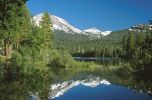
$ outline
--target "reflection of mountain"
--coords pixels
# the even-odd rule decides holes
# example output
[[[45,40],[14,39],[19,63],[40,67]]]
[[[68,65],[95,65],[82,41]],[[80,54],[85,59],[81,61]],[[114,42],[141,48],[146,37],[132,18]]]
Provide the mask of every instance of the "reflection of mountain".
[[[51,90],[52,90],[50,94],[50,99],[53,99],[62,95],[70,89],[76,86],[81,85],[91,87],[96,87],[98,85],[110,85],[111,83],[105,80],[101,80],[98,78],[94,79],[95,80],[91,79],[87,79],[83,80],[79,81],[81,80],[73,81],[74,80],[70,81],[67,81],[62,83],[54,84],[51,85]]]

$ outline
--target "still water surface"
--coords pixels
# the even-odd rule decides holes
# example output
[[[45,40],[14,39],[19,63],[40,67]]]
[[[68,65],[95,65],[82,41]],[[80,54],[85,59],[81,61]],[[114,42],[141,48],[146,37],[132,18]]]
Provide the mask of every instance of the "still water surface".
[[[132,89],[128,86],[124,86],[115,84],[110,82],[105,79],[102,79],[96,76],[89,76],[88,78],[79,80],[70,80],[62,82],[58,82],[50,85],[50,89],[52,90],[49,94],[49,100],[152,100],[152,97],[142,91],[137,92],[136,90]],[[36,100],[39,98],[37,97],[32,97],[32,99],[30,100]]]
[[[54,100],[152,100],[152,98],[147,95],[148,94],[140,93],[136,93],[136,92],[122,86],[118,86],[113,84],[109,85],[99,85],[95,87],[89,87],[81,85],[74,87],[61,96],[53,99]]]
[[[79,68],[72,67],[71,69],[61,68],[54,68],[50,69],[49,74],[50,74],[48,78],[44,79],[43,77],[34,77],[28,80],[24,79],[20,82],[19,81],[15,82],[5,83],[4,82],[0,83],[0,100],[152,100],[152,95],[150,97],[150,94],[152,94],[152,90],[151,91],[152,84],[151,80],[142,80],[132,75],[125,74],[125,76],[121,75],[117,75],[111,68],[115,68],[117,66],[118,62],[119,61],[114,61],[117,59],[107,59],[109,58],[104,59],[100,58],[101,59],[89,58],[85,59],[77,58],[77,60],[82,61],[95,61],[100,62],[101,66],[97,67],[98,68],[90,67],[77,67]]]
[[[82,69],[81,71],[76,74],[70,75],[64,80],[61,79],[64,78],[65,78],[66,74],[64,70],[63,72],[61,69],[62,75],[59,70],[56,70],[57,75],[61,76],[62,78],[58,79],[54,79],[57,81],[55,81],[51,84],[50,85],[50,91],[48,95],[49,99],[50,100],[152,100],[152,96],[149,95],[147,91],[143,91],[145,90],[139,86],[146,87],[146,83],[140,85],[141,83],[135,80],[132,76],[128,76],[127,78],[121,77],[121,78],[109,71],[105,72],[107,73],[102,72],[98,69],[93,71],[89,69],[86,70]],[[110,65],[114,66],[118,64],[118,60],[117,59],[101,58],[89,58],[75,57],[76,60],[81,61],[91,61],[96,62],[105,66],[110,66]],[[33,95],[30,100],[39,100],[39,96]],[[74,69],[71,71],[75,70],[77,69]]]

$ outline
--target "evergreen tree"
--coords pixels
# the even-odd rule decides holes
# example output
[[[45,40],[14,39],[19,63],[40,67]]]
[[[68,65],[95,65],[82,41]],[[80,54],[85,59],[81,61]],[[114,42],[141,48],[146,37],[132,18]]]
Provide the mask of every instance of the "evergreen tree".
[[[44,46],[47,47],[45,46],[49,47],[50,46],[49,43],[52,45],[53,35],[53,33],[51,29],[52,25],[51,24],[51,20],[50,16],[48,12],[45,12],[43,15],[42,20],[40,24],[41,28],[42,29],[44,33],[43,32],[42,36],[46,45]]]
[[[15,44],[15,48],[18,49],[21,42],[28,38],[31,32],[31,18],[28,10],[25,4],[23,5],[22,6],[20,10],[19,21],[19,27],[20,27],[18,31],[18,33],[15,40],[16,40]]]
[[[20,20],[19,20],[21,16],[20,15],[21,13],[19,12],[23,4],[24,5],[26,1],[27,0],[1,0],[0,2],[1,10],[2,10],[0,14],[0,37],[1,35],[0,40],[1,38],[4,42],[5,50],[4,49],[5,53],[6,58],[7,57],[11,57],[13,46],[14,42],[19,30],[21,30],[20,27],[19,22],[20,24]]]
[[[52,48],[53,42],[52,43],[53,39],[53,33],[51,29],[52,25],[51,24],[51,20],[50,16],[48,12],[45,12],[42,17],[42,20],[40,24],[41,28],[43,32],[42,37],[43,37],[44,45],[43,44],[44,48],[44,53],[43,51],[44,55],[44,59],[48,64],[49,61],[50,56],[49,58],[50,55],[48,53],[50,52],[48,50],[51,46]],[[41,52],[43,50],[40,50],[40,54]]]
[[[130,32],[127,40],[126,50],[126,54],[128,55],[126,55],[128,60],[131,60],[133,58],[135,47],[135,40],[134,36],[132,32]]]

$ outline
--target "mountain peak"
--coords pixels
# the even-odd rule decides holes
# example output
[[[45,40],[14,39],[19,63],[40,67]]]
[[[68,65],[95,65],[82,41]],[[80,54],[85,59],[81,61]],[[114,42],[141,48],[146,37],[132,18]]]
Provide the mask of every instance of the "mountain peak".
[[[85,29],[87,30],[82,30],[82,31],[77,28],[76,28],[69,23],[65,20],[57,16],[50,14],[51,20],[53,25],[52,30],[56,30],[63,31],[66,33],[73,33],[71,34],[77,33],[87,35],[89,35],[90,38],[100,38],[100,37],[109,35],[111,32],[112,31],[107,31],[103,32],[100,30],[94,27],[95,28]],[[42,19],[42,17],[44,13],[40,13],[33,17],[33,20],[37,26],[40,26],[40,24],[39,24]]]
[[[96,28],[92,28],[84,30],[83,31],[83,32],[90,33],[98,35],[101,35],[106,36],[110,34],[112,32],[110,31],[106,31],[102,32],[102,31]]]
[[[92,34],[97,34],[101,33],[101,31],[95,28],[89,28],[91,29],[82,30],[85,32],[94,33]]]
[[[52,29],[53,27],[53,30],[58,30],[67,32],[68,33],[72,33],[70,32],[75,33],[81,33],[81,30],[78,29],[71,25],[65,20],[61,18],[54,15],[51,15],[50,13],[51,20],[53,25]],[[37,14],[37,15],[33,17],[33,22],[34,20],[35,24],[39,26],[39,24],[42,19],[43,13],[39,14]]]

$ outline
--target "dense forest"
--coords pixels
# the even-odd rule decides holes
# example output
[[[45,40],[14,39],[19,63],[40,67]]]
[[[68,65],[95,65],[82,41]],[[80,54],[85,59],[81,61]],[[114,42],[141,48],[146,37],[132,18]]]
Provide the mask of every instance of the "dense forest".
[[[60,31],[55,31],[54,33],[55,37],[55,41],[54,41],[56,45],[56,48],[59,49],[63,49],[69,52],[72,56],[77,57],[118,57],[118,53],[119,55],[122,48],[121,47],[121,41],[118,42],[114,40],[111,40],[107,37],[103,37],[98,39],[94,39],[92,40],[87,36],[83,34],[75,34],[77,33],[73,34],[67,33]],[[62,36],[60,35],[61,33],[62,35]]]

